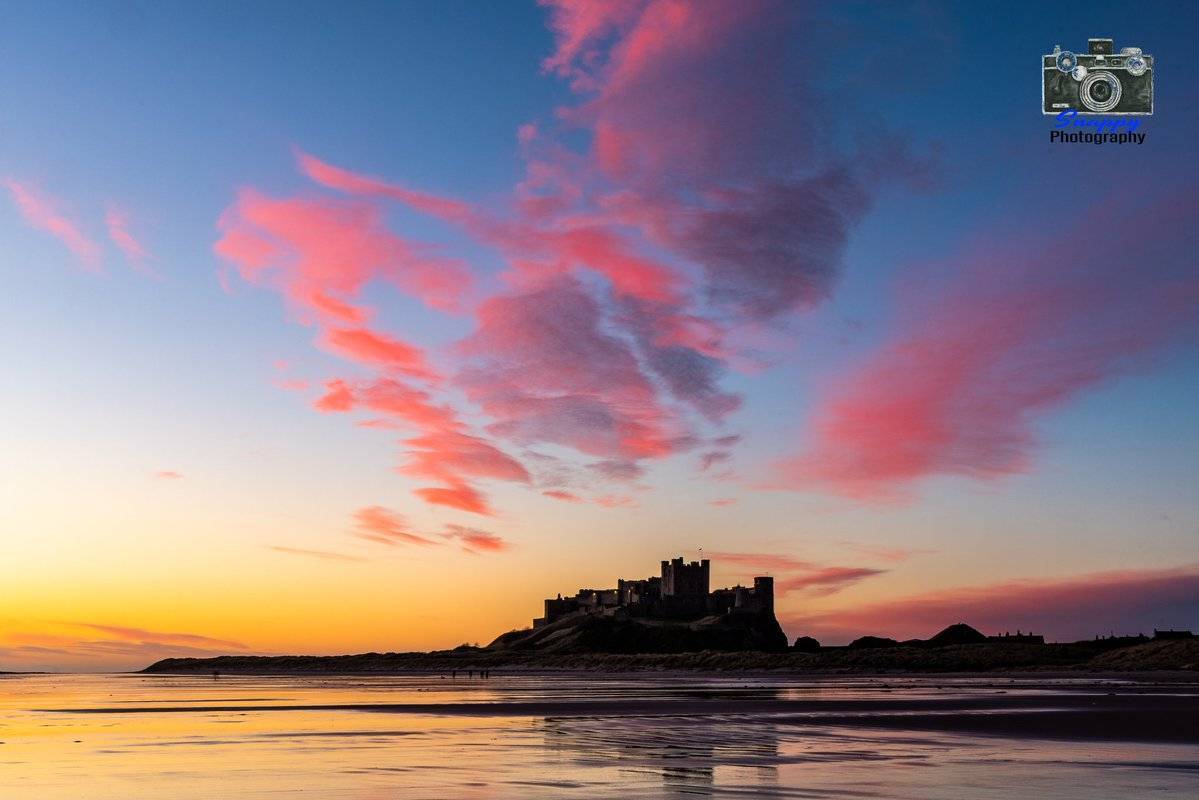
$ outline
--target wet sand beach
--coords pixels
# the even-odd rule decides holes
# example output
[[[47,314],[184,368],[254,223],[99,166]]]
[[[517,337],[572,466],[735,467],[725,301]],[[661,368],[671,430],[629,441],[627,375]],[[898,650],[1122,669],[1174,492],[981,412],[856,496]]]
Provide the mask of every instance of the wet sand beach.
[[[190,798],[303,796],[339,798],[776,797],[945,798],[1199,796],[1199,686],[1188,680],[1004,677],[781,678],[777,676],[711,677],[685,674],[604,676],[593,674],[505,674],[487,679],[431,675],[381,677],[56,675],[0,676],[0,796],[7,798]]]

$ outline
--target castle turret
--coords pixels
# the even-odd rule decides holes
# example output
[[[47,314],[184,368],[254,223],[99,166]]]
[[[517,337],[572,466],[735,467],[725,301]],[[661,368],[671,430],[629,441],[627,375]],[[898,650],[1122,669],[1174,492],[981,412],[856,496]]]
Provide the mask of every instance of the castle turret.
[[[773,577],[768,576],[754,577],[754,595],[759,608],[763,612],[774,613],[774,605],[773,590],[774,586]]]

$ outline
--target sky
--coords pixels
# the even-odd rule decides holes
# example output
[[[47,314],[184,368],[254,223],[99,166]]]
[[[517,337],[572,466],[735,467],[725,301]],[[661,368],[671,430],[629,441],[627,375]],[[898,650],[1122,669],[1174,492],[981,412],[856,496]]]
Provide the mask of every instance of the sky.
[[[169,655],[398,651],[483,643],[540,615],[542,597],[654,574],[665,557],[712,558],[715,586],[775,575],[778,614],[786,632],[841,644],[858,635],[925,636],[960,620],[989,632],[1030,628],[1059,640],[1199,625],[1199,414],[1199,299],[1195,134],[1199,127],[1199,84],[1181,77],[1199,22],[1195,4],[846,3],[516,0],[506,3],[10,4],[0,38],[7,68],[0,78],[0,442],[0,670],[127,670]],[[1040,55],[1102,35],[1155,56],[1160,77],[1142,145],[1049,143],[1054,120],[1040,114]]]

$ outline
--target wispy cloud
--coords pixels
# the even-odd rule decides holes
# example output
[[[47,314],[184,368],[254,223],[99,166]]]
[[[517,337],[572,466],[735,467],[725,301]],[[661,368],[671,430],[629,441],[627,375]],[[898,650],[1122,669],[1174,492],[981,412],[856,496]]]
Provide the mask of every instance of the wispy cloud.
[[[438,542],[414,533],[410,529],[406,519],[395,511],[379,506],[370,506],[358,510],[354,515],[360,537],[390,545],[408,544],[422,546],[436,546]]]
[[[44,231],[56,237],[72,252],[85,268],[91,271],[99,271],[101,263],[101,249],[93,240],[83,233],[78,223],[62,211],[58,200],[35,189],[32,185],[9,178],[4,181],[25,220],[33,227]]]
[[[1191,565],[1180,568],[1123,570],[1054,578],[1020,579],[980,585],[942,589],[862,606],[853,606],[812,614],[794,614],[783,621],[791,633],[810,633],[825,641],[846,641],[862,634],[885,635],[900,639],[929,636],[949,624],[964,621],[987,633],[1021,630],[1042,632],[1052,639],[1066,640],[1092,637],[1098,634],[1151,632],[1154,627],[1190,627],[1199,614],[1199,566]]]
[[[603,495],[595,498],[594,501],[597,505],[607,508],[636,507],[637,503],[635,498],[625,495]]]
[[[270,546],[269,549],[278,552],[287,554],[326,560],[354,562],[362,562],[366,560],[360,557],[336,552],[321,550],[299,548],[284,546]]]
[[[736,437],[717,435],[710,444],[696,432],[725,425],[742,400],[722,385],[729,369],[752,360],[739,342],[786,315],[823,302],[838,278],[849,233],[866,211],[884,160],[910,175],[914,162],[888,139],[886,160],[824,149],[808,101],[822,88],[778,71],[804,27],[801,12],[784,3],[735,3],[703,8],[664,0],[614,3],[597,9],[548,0],[555,50],[544,63],[548,74],[568,80],[570,97],[550,119],[526,123],[516,132],[525,173],[508,195],[482,206],[416,189],[395,179],[338,165],[296,148],[296,168],[321,189],[339,194],[280,198],[246,187],[221,217],[217,252],[251,282],[280,290],[301,322],[317,327],[317,345],[374,373],[364,382],[344,380],[316,402],[322,412],[371,408],[365,385],[375,379],[403,381],[401,409],[376,427],[414,426],[400,473],[437,482],[414,490],[427,503],[494,516],[484,484],[501,479],[545,490],[507,449],[547,445],[573,451],[574,467],[607,482],[634,480],[650,463],[697,449],[708,480],[723,479]],[[434,364],[409,332],[389,331],[362,299],[368,282],[388,284],[435,311],[471,315],[472,330]],[[387,202],[461,230],[469,239],[464,249],[489,251],[480,267],[388,228]],[[441,400],[459,390],[481,415],[476,427]],[[610,487],[595,487],[600,506],[630,503]],[[453,421],[427,418],[433,408]],[[504,269],[490,281],[497,260]]]
[[[133,267],[151,277],[159,277],[157,272],[149,265],[151,255],[143,244],[134,234],[131,229],[130,217],[127,211],[115,205],[111,204],[106,208],[105,221],[109,237],[112,241],[123,253]]]
[[[393,546],[398,545],[439,546],[444,543],[432,537],[415,533],[403,516],[392,510],[377,505],[360,509],[354,515],[358,537]],[[500,536],[488,531],[457,524],[447,524],[437,536],[449,542],[456,542],[464,551],[474,554],[486,552],[495,553],[510,549],[511,544]],[[315,555],[314,551],[294,550],[298,553]]]
[[[241,650],[248,649],[245,645],[235,641],[188,633],[154,631],[141,628],[84,622],[70,622],[65,624],[102,633],[121,640],[145,644],[178,645],[210,648],[214,647]]]
[[[442,535],[446,538],[458,541],[464,550],[472,553],[485,552],[500,552],[510,548],[510,544],[496,534],[474,528],[453,524],[449,524]]]
[[[221,238],[214,247],[218,254],[235,265],[245,280],[280,289],[303,322],[318,326],[317,346],[378,374],[372,381],[329,380],[315,407],[322,412],[348,412],[362,407],[387,417],[371,424],[380,428],[411,426],[418,434],[404,440],[405,458],[398,470],[406,475],[437,481],[440,485],[419,487],[414,492],[427,502],[484,515],[493,514],[485,493],[473,482],[478,479],[528,481],[527,471],[514,459],[472,431],[449,404],[435,402],[431,393],[443,380],[422,347],[369,324],[374,310],[360,301],[364,287],[373,280],[385,281],[441,311],[455,311],[472,286],[473,276],[463,264],[442,257],[389,231],[378,208],[368,203],[317,198],[277,199],[247,188],[220,218]]]
[[[863,566],[848,566],[824,565],[785,554],[769,553],[745,553],[716,551],[707,554],[711,559],[722,564],[731,563],[748,571],[775,573],[775,596],[783,597],[796,591],[811,596],[820,596],[833,594],[869,578],[884,574],[887,570]]]
[[[943,279],[927,279],[902,297],[903,318],[890,340],[842,379],[817,407],[807,449],[778,466],[779,487],[827,491],[870,501],[906,500],[916,482],[933,475],[956,475],[988,480],[1029,470],[1036,450],[1035,422],[1068,401],[1116,377],[1144,368],[1168,346],[1199,339],[1199,281],[1192,267],[1199,231],[1191,222],[1199,204],[1193,191],[1141,197],[1134,204],[1107,204],[1087,214],[1071,229],[1053,231],[1052,238],[1025,238],[1016,243],[984,243],[954,261]],[[1126,265],[1134,261],[1151,266],[1131,271]],[[1095,238],[1094,230],[1111,232]]]
[[[239,641],[186,632],[165,632],[135,627],[93,622],[0,620],[0,657],[7,668],[38,670],[70,669],[87,671],[139,669],[161,658],[174,657],[201,657],[248,652],[250,648]]]
[[[800,573],[786,576],[776,581],[775,587],[776,595],[781,597],[796,591],[804,592],[810,595],[827,595],[836,593],[869,578],[884,574],[887,570],[869,567],[824,566]]]

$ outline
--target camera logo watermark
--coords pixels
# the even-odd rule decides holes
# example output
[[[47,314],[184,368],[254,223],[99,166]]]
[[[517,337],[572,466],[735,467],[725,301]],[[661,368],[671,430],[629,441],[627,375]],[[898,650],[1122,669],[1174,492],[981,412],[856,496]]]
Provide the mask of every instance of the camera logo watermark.
[[[1142,121],[1138,118],[1108,118],[1098,117],[1088,118],[1081,116],[1075,109],[1068,109],[1058,112],[1054,128],[1050,133],[1050,142],[1059,142],[1105,144],[1143,144],[1147,133],[1137,131]],[[1083,130],[1070,130],[1079,128]]]
[[[1055,45],[1053,52],[1042,56],[1042,114],[1055,117],[1055,126],[1050,132],[1050,141],[1061,143],[1116,144],[1143,144],[1147,134],[1138,131],[1142,117],[1152,116],[1154,109],[1153,83],[1155,59],[1137,47],[1124,47],[1116,54],[1113,39],[1093,38],[1088,40],[1087,53],[1079,55]]]

